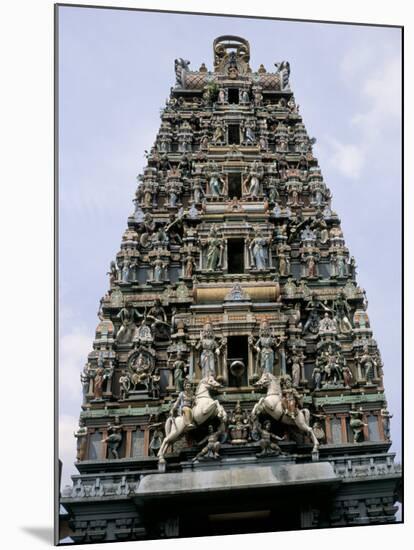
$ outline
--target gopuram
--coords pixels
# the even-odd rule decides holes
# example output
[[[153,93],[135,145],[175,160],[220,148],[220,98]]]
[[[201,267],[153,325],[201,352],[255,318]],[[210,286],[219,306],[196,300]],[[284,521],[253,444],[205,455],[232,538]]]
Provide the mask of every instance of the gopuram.
[[[244,38],[223,35],[213,42],[214,66],[211,71],[203,64],[194,72],[186,59],[175,59],[175,83],[161,115],[161,125],[139,181],[119,251],[109,267],[109,290],[100,303],[95,341],[81,374],[83,401],[76,438],[78,473],[62,492],[61,503],[68,513],[75,543],[179,537],[387,523],[394,522],[401,472],[391,452],[390,417],[384,392],[382,360],[370,326],[365,292],[356,282],[356,263],[346,246],[337,213],[332,209],[332,197],[311,149],[316,139],[309,137],[290,86],[290,64],[283,60],[269,73],[262,64],[255,73],[249,65],[250,45]]]

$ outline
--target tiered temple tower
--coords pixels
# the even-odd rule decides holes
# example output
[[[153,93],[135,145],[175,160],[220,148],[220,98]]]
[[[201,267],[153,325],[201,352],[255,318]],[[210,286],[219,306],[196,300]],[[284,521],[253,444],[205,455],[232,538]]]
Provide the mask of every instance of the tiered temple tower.
[[[176,82],[161,116],[161,125],[136,191],[134,212],[128,219],[119,250],[109,269],[110,289],[102,299],[93,347],[81,376],[84,397],[77,437],[78,451],[73,487],[64,488],[61,501],[69,513],[75,542],[142,539],[394,522],[400,474],[390,449],[390,417],[384,395],[382,361],[370,327],[365,292],[356,284],[356,263],[346,246],[337,213],[332,209],[331,196],[312,151],[314,139],[309,137],[289,83],[289,62],[276,63],[276,72],[269,72],[261,65],[255,73],[249,65],[250,49],[246,39],[224,35],[214,41],[214,68],[210,72],[204,64],[195,72],[183,58],[175,60]]]

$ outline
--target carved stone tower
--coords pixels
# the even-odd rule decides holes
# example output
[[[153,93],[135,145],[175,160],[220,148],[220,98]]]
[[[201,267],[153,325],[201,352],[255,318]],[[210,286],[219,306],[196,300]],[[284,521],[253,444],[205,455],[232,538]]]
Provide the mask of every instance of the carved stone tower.
[[[203,63],[197,72],[189,69],[190,61],[175,59],[176,82],[161,116],[161,125],[139,183],[118,254],[109,268],[110,289],[101,301],[95,340],[82,374],[84,397],[77,436],[78,452],[73,487],[64,488],[61,501],[71,518],[75,542],[142,539],[280,530],[391,522],[395,521],[397,487],[401,476],[390,448],[390,418],[384,394],[381,357],[371,331],[364,292],[356,283],[355,261],[346,247],[338,216],[332,208],[331,197],[311,148],[315,140],[308,135],[289,83],[289,62],[276,63],[276,72],[269,72],[261,65],[255,73],[249,65],[250,47],[246,39],[223,35],[214,41],[214,68],[210,72]]]

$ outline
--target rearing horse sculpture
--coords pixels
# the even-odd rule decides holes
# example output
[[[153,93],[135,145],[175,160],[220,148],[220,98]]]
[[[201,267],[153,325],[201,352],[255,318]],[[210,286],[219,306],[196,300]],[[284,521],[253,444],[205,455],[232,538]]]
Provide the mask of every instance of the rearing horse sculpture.
[[[261,398],[256,404],[253,409],[251,415],[252,420],[255,420],[259,414],[266,413],[277,421],[287,425],[295,425],[301,432],[305,433],[311,437],[313,444],[313,452],[317,452],[319,447],[319,443],[312,429],[309,424],[310,418],[310,413],[308,409],[303,408],[297,410],[294,418],[285,413],[282,401],[283,397],[280,381],[275,376],[268,372],[264,372],[260,379],[255,385],[260,388],[267,388],[267,392],[266,396]]]
[[[194,401],[194,405],[192,409],[192,426],[186,425],[183,416],[176,417],[170,416],[165,423],[165,432],[166,436],[163,441],[158,453],[159,463],[165,463],[164,455],[169,445],[174,443],[182,435],[186,432],[194,429],[213,417],[218,417],[221,421],[221,428],[224,428],[227,420],[227,413],[219,402],[211,397],[210,390],[219,388],[222,385],[211,375],[202,379],[199,383],[195,393]]]

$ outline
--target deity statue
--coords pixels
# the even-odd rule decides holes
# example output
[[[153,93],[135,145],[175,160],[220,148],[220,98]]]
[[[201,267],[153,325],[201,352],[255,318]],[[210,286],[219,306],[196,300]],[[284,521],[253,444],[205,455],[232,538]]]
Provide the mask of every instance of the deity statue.
[[[182,358],[182,353],[178,352],[176,361],[175,361],[173,366],[174,370],[174,375],[175,389],[178,393],[184,390],[184,383],[187,372],[186,365]]]
[[[281,90],[289,89],[289,87],[290,65],[288,61],[284,61],[276,63],[275,64],[276,70],[279,75],[280,87]]]
[[[214,145],[219,145],[225,142],[225,130],[224,123],[218,122],[215,127],[215,129],[212,137],[211,142]]]
[[[131,381],[130,376],[127,375],[125,369],[122,369],[120,378],[119,379],[119,383],[121,394],[121,399],[123,400],[127,398],[130,390],[131,388]]]
[[[298,387],[300,383],[301,372],[303,365],[304,356],[303,352],[298,352],[294,349],[291,357],[289,361],[291,364],[291,369],[292,375],[291,373],[292,382],[294,387]]]
[[[217,376],[215,355],[219,356],[221,351],[221,346],[218,345],[216,341],[211,323],[206,323],[200,335],[200,340],[196,346],[196,350],[202,348],[202,350],[200,359],[202,375],[202,379],[211,375],[215,377]]]
[[[80,375],[80,379],[82,387],[83,400],[83,404],[87,404],[87,396],[89,392],[90,382],[90,380],[92,376],[89,364],[87,363],[84,367]]]
[[[317,270],[317,262],[319,259],[319,255],[309,254],[302,256],[306,266],[305,276],[308,278],[316,278],[318,277]]]
[[[154,281],[157,282],[162,282],[163,280],[164,269],[165,269],[167,265],[160,257],[161,256],[157,256],[153,262]]]
[[[320,390],[321,388],[322,374],[321,368],[317,365],[313,368],[312,375],[312,379],[314,383],[314,390]]]
[[[235,408],[232,413],[228,430],[231,440],[231,444],[235,445],[239,445],[247,443],[249,434],[250,428],[246,414],[242,409],[239,401],[237,401]]]
[[[170,326],[167,321],[167,317],[164,309],[159,298],[156,298],[153,305],[150,309],[148,313],[148,318],[153,320],[151,327],[151,331],[155,338],[160,339],[168,339],[170,334]]]
[[[221,88],[218,93],[218,97],[217,102],[220,104],[224,104],[226,101],[226,93],[224,89],[222,88]]]
[[[149,443],[149,456],[157,456],[158,453],[161,446],[164,435],[162,429],[163,422],[157,422],[148,426],[149,431],[154,430],[151,439]]]
[[[116,337],[117,342],[122,343],[128,343],[132,341],[136,328],[134,320],[135,314],[136,316],[135,310],[131,310],[123,307],[117,316],[121,321],[121,326],[118,331]]]
[[[333,304],[333,310],[337,319],[340,332],[343,333],[349,333],[353,331],[352,325],[350,319],[350,308],[345,294],[342,290],[339,295]]]
[[[324,316],[320,322],[319,325],[319,333],[328,332],[336,333],[337,331],[337,324],[336,320],[331,318],[328,312],[325,312]]]
[[[243,131],[244,137],[244,141],[246,145],[254,145],[256,140],[256,136],[254,130],[254,123],[253,123],[249,121],[243,121],[241,125],[241,127]]]
[[[185,259],[184,272],[184,277],[187,278],[192,278],[193,274],[194,262],[195,264],[194,259],[192,255],[188,254]]]
[[[87,451],[87,435],[88,431],[84,419],[81,418],[79,421],[79,425],[78,430],[74,432],[74,436],[77,441],[77,455],[76,457],[77,461],[82,461],[85,459]]]
[[[129,282],[130,268],[130,263],[128,258],[126,257],[123,262],[122,267],[122,281],[123,283],[127,283]]]
[[[356,358],[359,365],[361,378],[363,380],[368,384],[372,384],[372,380],[375,376],[375,368],[377,365],[376,361],[370,353],[368,344],[364,344],[363,349],[363,353],[361,357],[357,354]]]
[[[290,273],[290,261],[289,257],[287,253],[287,248],[283,245],[279,245],[278,250],[278,268],[279,276],[288,276]]]
[[[243,190],[245,194],[253,198],[257,198],[259,194],[260,190],[260,179],[263,174],[263,169],[260,169],[257,161],[254,161],[251,166],[249,173],[243,182]]]
[[[384,407],[380,409],[380,415],[382,420],[384,436],[387,441],[390,441],[390,419],[394,416],[388,411],[386,403],[384,403]]]
[[[151,395],[153,399],[159,399],[160,395],[160,384],[161,378],[160,373],[158,368],[157,367],[151,375],[150,380]]]
[[[110,264],[110,271],[106,274],[109,275],[110,287],[111,289],[114,288],[115,284],[118,279],[118,272],[115,261],[111,261]]]
[[[251,239],[248,246],[251,256],[251,267],[260,270],[266,270],[268,266],[268,247],[271,242],[271,238],[260,237],[260,228],[256,226],[255,231],[255,237]]]
[[[349,413],[350,415],[350,427],[353,433],[353,443],[355,444],[361,442],[363,439],[363,428],[368,426],[363,421],[363,412],[361,406],[359,410],[351,409]]]
[[[330,312],[329,308],[319,301],[314,293],[312,293],[310,299],[307,304],[305,310],[309,311],[309,315],[303,329],[303,335],[308,331],[316,335],[319,331],[320,318],[317,310],[321,308],[327,312]]]
[[[350,367],[346,366],[344,366],[342,370],[342,374],[345,388],[350,388],[352,383],[353,377],[352,371],[351,371]]]
[[[195,204],[200,204],[204,195],[204,191],[201,182],[200,178],[194,178],[192,187],[193,193],[193,199]]]
[[[94,383],[94,399],[98,400],[103,398],[103,390],[105,379],[105,370],[103,367],[99,367],[95,370]]]
[[[119,424],[119,419],[116,419],[115,424],[108,423],[107,430],[108,436],[101,441],[108,444],[108,457],[109,459],[111,454],[113,459],[119,459],[118,451],[122,441],[122,430],[123,426]]]
[[[194,457],[193,462],[197,462],[201,459],[208,458],[216,460],[220,458],[219,452],[221,445],[219,440],[221,433],[218,431],[215,432],[213,426],[209,424],[208,429],[208,435],[199,442],[199,445],[206,443],[208,444]]]
[[[266,420],[263,425],[263,427],[259,424],[257,429],[260,436],[259,444],[261,448],[261,452],[255,455],[259,458],[266,456],[275,456],[283,454],[277,442],[285,439],[284,437],[280,437],[272,433],[271,432],[271,420]]]
[[[339,361],[339,354],[334,354],[332,350],[331,346],[329,346],[328,350],[322,353],[321,357],[317,361],[318,363],[323,365],[323,387],[331,385],[337,385],[341,383],[343,377],[342,376],[341,367]]]
[[[219,267],[221,267],[221,259],[223,248],[224,248],[223,239],[218,236],[218,232],[215,225],[212,225],[209,236],[207,240],[207,267],[206,265],[208,271],[215,271]]]
[[[176,412],[183,418],[184,424],[187,429],[194,427],[192,416],[192,409],[194,402],[194,396],[191,383],[187,378],[184,382],[184,389],[180,392],[169,413],[171,417],[174,417]]]
[[[246,104],[250,103],[250,99],[249,94],[247,90],[241,90],[240,95],[240,103],[245,104]]]
[[[283,375],[280,379],[282,391],[282,402],[284,413],[291,418],[295,419],[297,415],[299,409],[303,408],[303,397],[299,393],[293,386],[292,380],[290,375]]]
[[[157,230],[152,236],[151,241],[155,249],[156,248],[162,248],[168,246],[169,240],[168,236],[163,226],[160,226]]]
[[[281,336],[274,337],[271,333],[271,330],[267,321],[263,321],[260,328],[259,337],[255,344],[252,337],[249,338],[249,343],[257,353],[257,364],[262,375],[264,371],[273,374],[275,358],[274,348],[278,348],[284,342],[285,338]]]

